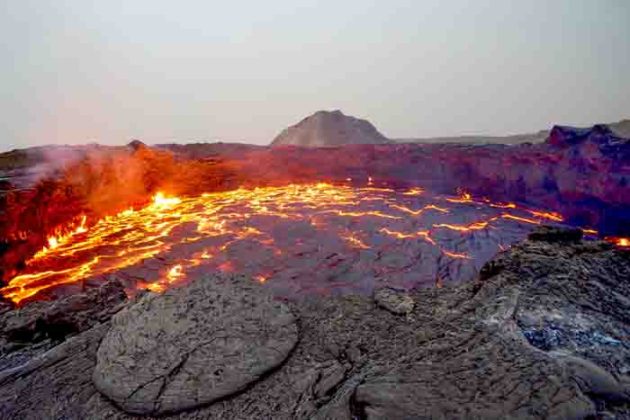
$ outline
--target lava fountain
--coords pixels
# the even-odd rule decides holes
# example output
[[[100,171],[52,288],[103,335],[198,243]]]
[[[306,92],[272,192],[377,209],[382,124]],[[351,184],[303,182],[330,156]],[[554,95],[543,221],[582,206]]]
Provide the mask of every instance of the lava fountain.
[[[413,287],[463,281],[474,277],[481,266],[497,252],[524,238],[533,225],[562,222],[562,217],[557,213],[534,210],[511,203],[496,203],[486,199],[476,199],[462,191],[458,197],[433,195],[417,188],[402,191],[370,184],[364,187],[318,183],[234,190],[179,198],[157,193],[152,203],[141,209],[130,209],[102,219],[86,228],[85,216],[62,230],[64,234],[50,236],[47,246],[27,261],[26,268],[1,290],[2,295],[16,303],[39,298],[52,298],[115,276],[131,291],[142,289],[158,291],[203,271],[223,271],[241,273],[263,282],[280,296],[293,296],[308,293],[368,292],[380,284]]]

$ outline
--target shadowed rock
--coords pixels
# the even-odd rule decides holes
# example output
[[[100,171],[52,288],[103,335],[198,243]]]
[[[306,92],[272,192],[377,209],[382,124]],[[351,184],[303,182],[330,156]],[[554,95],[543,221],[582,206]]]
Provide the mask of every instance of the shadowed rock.
[[[92,328],[33,358],[21,365],[0,371],[0,419],[84,419],[84,404],[96,393],[91,380],[91,372],[94,366],[96,351],[100,342],[109,327],[108,323],[96,325]]]
[[[202,278],[183,288],[174,288],[161,295],[150,294],[118,314],[112,320],[113,326],[100,346],[93,378],[96,388],[126,411],[142,414],[156,414],[179,411],[199,406],[238,392],[284,361],[297,341],[297,328],[294,317],[285,305],[272,299],[260,285],[242,277],[213,276]]]
[[[147,147],[143,142],[137,139],[134,139],[128,143],[127,146],[128,147],[135,151],[136,151],[148,148]]]
[[[539,226],[532,231],[528,236],[528,239],[535,241],[556,242],[578,242],[582,239],[583,233],[581,229],[577,228],[561,228],[553,226]]]
[[[127,301],[127,297],[122,284],[113,278],[97,287],[53,301],[44,301],[34,302],[23,307],[7,311],[0,315],[0,369],[11,367],[65,340],[69,337],[90,329],[97,324],[109,320],[113,314],[120,310]]]

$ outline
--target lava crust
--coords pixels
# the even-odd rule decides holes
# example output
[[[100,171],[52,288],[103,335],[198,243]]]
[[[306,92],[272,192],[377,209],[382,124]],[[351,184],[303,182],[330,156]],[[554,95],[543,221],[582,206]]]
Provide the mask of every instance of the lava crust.
[[[66,235],[49,238],[49,244],[26,263],[26,269],[0,291],[17,304],[26,299],[58,297],[79,291],[85,286],[101,284],[113,276],[131,291],[142,289],[161,291],[173,283],[185,282],[187,277],[206,272],[232,272],[246,275],[265,283],[277,296],[295,297],[307,294],[370,293],[374,288],[385,284],[406,289],[460,282],[474,278],[480,267],[497,252],[524,238],[531,228],[544,222],[562,222],[562,217],[555,213],[533,210],[511,203],[495,203],[485,199],[474,199],[470,195],[452,196],[433,195],[418,188],[399,190],[371,185],[360,187],[319,183],[238,190],[179,199],[158,194],[151,205],[137,211],[127,210],[113,217],[107,217],[88,228],[81,222]]]

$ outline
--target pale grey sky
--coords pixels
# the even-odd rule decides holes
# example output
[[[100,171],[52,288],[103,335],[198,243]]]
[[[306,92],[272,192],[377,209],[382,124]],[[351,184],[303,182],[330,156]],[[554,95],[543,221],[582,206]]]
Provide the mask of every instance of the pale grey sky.
[[[129,0],[0,0],[0,52],[2,73],[0,79],[1,150],[38,144],[99,142],[118,145],[136,137],[150,143],[221,140],[267,144],[282,128],[319,109],[336,109],[370,120],[388,137],[411,137],[466,134],[503,134],[534,131],[555,123],[582,124],[615,121],[630,115],[630,0],[469,0],[346,0],[189,1]]]

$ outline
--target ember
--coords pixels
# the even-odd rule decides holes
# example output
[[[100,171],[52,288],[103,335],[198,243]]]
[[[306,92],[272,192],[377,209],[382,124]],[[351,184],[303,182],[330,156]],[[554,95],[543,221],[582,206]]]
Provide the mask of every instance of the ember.
[[[25,271],[10,280],[1,294],[17,303],[59,286],[94,279],[114,271],[127,280],[128,289],[147,288],[160,292],[172,283],[182,281],[193,270],[214,270],[242,272],[268,284],[282,294],[339,289],[365,289],[386,274],[388,282],[409,286],[447,281],[460,281],[472,276],[487,259],[510,243],[523,238],[531,225],[563,221],[559,214],[521,208],[513,203],[496,203],[476,199],[463,191],[459,197],[432,196],[417,188],[402,191],[372,185],[361,188],[321,183],[237,190],[183,198],[172,197],[165,193],[156,194],[152,203],[141,209],[129,209],[101,220],[87,228],[85,216],[49,239],[49,244],[28,261]],[[617,245],[627,246],[627,239],[619,238]]]

